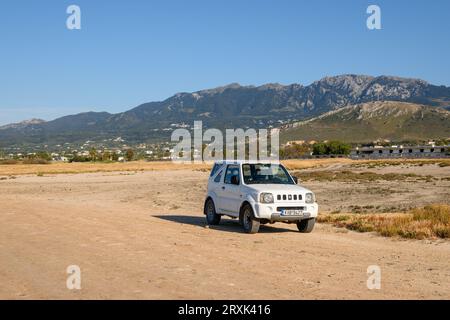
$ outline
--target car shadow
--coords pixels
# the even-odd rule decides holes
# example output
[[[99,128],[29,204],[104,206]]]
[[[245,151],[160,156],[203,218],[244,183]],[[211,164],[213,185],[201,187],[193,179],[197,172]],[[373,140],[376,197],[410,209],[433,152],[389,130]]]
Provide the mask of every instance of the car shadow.
[[[153,215],[153,217],[165,220],[182,224],[186,224],[203,227],[207,227],[206,218],[203,216],[198,216],[176,215]],[[226,232],[240,233],[244,233],[242,227],[237,219],[226,218],[222,218],[219,225],[210,225],[209,228],[215,230]],[[293,232],[297,232],[293,230],[275,227],[272,225],[261,225],[258,233],[270,233]]]

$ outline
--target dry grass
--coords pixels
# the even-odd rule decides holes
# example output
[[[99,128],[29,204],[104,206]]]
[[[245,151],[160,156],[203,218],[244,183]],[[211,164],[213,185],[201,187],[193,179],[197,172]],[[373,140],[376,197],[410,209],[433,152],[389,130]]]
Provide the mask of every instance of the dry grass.
[[[137,161],[121,163],[94,163],[90,162],[82,163],[61,163],[39,164],[26,164],[15,161],[5,160],[3,164],[9,165],[0,165],[0,175],[18,175],[35,174],[39,172],[46,174],[59,174],[66,173],[71,174],[97,172],[132,171],[175,170],[182,170],[187,169],[205,171],[209,171],[213,163],[195,164],[177,164],[170,161],[156,161],[152,162],[142,161]],[[290,170],[298,170],[312,168],[324,167],[335,164],[356,166],[363,165],[368,165],[407,164],[438,164],[443,166],[450,165],[450,159],[436,159],[414,160],[401,159],[383,160],[353,160],[346,158],[326,158],[324,159],[300,159],[286,160],[281,162]]]
[[[0,165],[21,165],[40,164],[50,164],[50,161],[43,159],[38,158],[34,159],[28,159],[20,160],[10,159],[2,160],[0,161]]]
[[[134,162],[116,163],[95,163],[90,162],[78,163],[64,163],[38,164],[15,164],[0,166],[0,175],[24,175],[41,173],[44,174],[70,174],[83,173],[106,172],[148,171],[171,170],[176,170],[191,169],[195,170],[211,168],[211,164],[178,164],[167,161],[150,162],[142,161],[132,161]]]
[[[450,238],[450,205],[443,204],[441,205],[431,205],[420,208],[413,209],[406,213],[400,214],[327,214],[318,216],[318,222],[334,224],[334,226],[356,231],[361,232],[376,232],[382,236],[391,237],[398,237],[412,239],[434,239],[439,238],[446,239]]]
[[[37,164],[41,165],[46,164],[50,164],[50,161],[43,159],[26,159],[21,162],[24,164],[29,164],[27,165]]]
[[[3,160],[0,160],[0,165],[12,165],[19,164],[21,163],[17,160],[13,159],[7,159]]]
[[[144,161],[132,161],[134,162],[117,163],[97,163],[93,162],[75,163],[54,163],[42,165],[38,164],[27,164],[12,162],[4,166],[0,166],[0,175],[22,175],[42,173],[45,174],[68,174],[85,173],[100,172],[153,171],[176,170],[184,170],[188,169],[197,171],[208,172],[212,168],[212,163],[188,164],[179,164],[168,161],[154,161],[150,162]],[[290,170],[294,170],[318,167],[339,163],[352,163],[351,159],[315,159],[313,160],[292,160],[282,161]]]
[[[290,170],[298,170],[311,168],[322,167],[335,164],[350,164],[356,161],[351,159],[345,158],[324,158],[322,159],[297,159],[285,160],[281,162]]]
[[[324,182],[328,181],[351,182],[362,182],[385,181],[389,181],[422,180],[428,182],[434,181],[432,176],[424,176],[413,174],[408,174],[390,173],[380,174],[372,172],[354,172],[347,170],[343,170],[341,171],[324,171],[302,172],[298,172],[294,175],[301,181],[319,181]]]
[[[397,166],[404,165],[414,167],[412,166],[434,165],[438,165],[441,167],[445,167],[450,166],[450,158],[444,158],[440,159],[438,158],[431,159],[391,159],[369,160],[359,160],[351,165],[354,167],[373,168],[380,167],[393,166]]]

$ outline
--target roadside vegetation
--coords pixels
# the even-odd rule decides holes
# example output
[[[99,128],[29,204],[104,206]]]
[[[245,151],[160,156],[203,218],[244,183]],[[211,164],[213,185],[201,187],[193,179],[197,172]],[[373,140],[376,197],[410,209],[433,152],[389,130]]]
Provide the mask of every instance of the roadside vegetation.
[[[302,144],[292,144],[292,145],[281,147],[279,153],[280,159],[296,159],[310,156],[312,150],[310,145]]]
[[[420,181],[431,182],[435,180],[435,179],[440,180],[439,179],[429,175],[426,176],[409,173],[408,174],[390,173],[381,174],[369,171],[365,172],[355,172],[347,170],[343,170],[339,171],[323,171],[297,172],[293,174],[301,181],[318,181],[322,182],[326,181],[341,182],[363,182],[386,181],[403,181],[407,180],[412,181]]]
[[[0,165],[6,165],[27,164],[47,164],[51,163],[51,156],[46,152],[39,152],[37,153],[28,155],[28,156],[22,159],[8,159],[0,160]]]
[[[0,161],[0,165],[16,165],[20,164],[27,165],[33,164],[34,165],[45,164],[49,164],[52,162],[51,161],[44,159],[38,158],[34,158],[32,159],[28,159],[18,160],[12,159],[2,160]]]
[[[390,237],[397,237],[409,239],[450,239],[450,205],[444,204],[439,205],[429,205],[422,208],[416,208],[404,213],[368,214],[323,214],[318,216],[318,222],[331,224],[336,227],[361,232],[375,232],[381,236]]]
[[[280,147],[280,159],[286,160],[287,159],[297,159],[314,156],[346,156],[350,154],[351,150],[351,145],[340,141],[329,141],[325,142],[319,142],[312,145],[305,143],[294,143]]]
[[[375,168],[379,168],[391,166],[401,166],[414,167],[418,166],[420,167],[426,165],[437,165],[441,167],[446,167],[450,166],[450,158],[445,158],[443,159],[391,159],[369,160],[359,160],[351,165],[352,168],[369,168],[367,169]]]
[[[211,168],[211,164],[176,164],[169,161],[132,161],[130,162],[76,162],[70,163],[58,162],[54,162],[48,165],[42,166],[44,165],[30,164],[26,165],[21,163],[0,166],[0,176],[21,175],[26,175],[30,174],[35,175],[39,173],[47,175],[50,174],[74,174],[87,173],[110,172],[132,172],[153,171],[176,170],[185,170],[208,169],[208,172]]]

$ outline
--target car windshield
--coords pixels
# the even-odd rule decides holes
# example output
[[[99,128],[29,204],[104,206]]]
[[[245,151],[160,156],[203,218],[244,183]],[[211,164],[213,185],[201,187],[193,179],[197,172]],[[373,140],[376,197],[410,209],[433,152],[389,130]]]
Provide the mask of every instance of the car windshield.
[[[286,169],[282,165],[276,164],[245,164],[242,166],[243,170],[243,176],[245,184],[296,184],[289,175]]]

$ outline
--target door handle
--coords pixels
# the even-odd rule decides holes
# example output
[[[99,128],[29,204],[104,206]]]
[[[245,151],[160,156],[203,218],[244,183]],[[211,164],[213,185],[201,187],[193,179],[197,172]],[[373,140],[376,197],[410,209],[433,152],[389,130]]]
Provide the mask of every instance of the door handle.
[[[225,186],[222,186],[222,190],[225,190]]]

